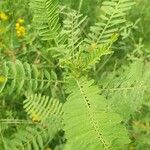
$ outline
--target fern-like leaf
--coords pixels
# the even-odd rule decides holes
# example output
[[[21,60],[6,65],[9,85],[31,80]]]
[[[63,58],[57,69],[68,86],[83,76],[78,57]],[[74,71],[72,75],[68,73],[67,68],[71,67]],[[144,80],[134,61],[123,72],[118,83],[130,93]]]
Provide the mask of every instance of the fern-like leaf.
[[[70,12],[66,12],[65,18],[64,22],[63,20],[64,26],[62,32],[66,35],[67,39],[67,46],[66,50],[68,51],[68,55],[69,54],[75,53],[74,52],[83,42],[82,38],[81,40],[81,35],[82,31],[81,30],[81,26],[86,19],[87,18],[82,16],[84,15],[78,13],[77,11],[73,10],[67,10]]]
[[[97,63],[98,63],[102,56],[107,55],[111,53],[112,53],[111,48],[112,44],[117,40],[118,35],[116,34],[112,35],[112,36],[107,43],[108,44],[103,44],[99,45],[94,49],[90,51],[89,52],[87,56],[85,58],[81,58],[83,59],[82,61],[83,67],[84,65],[84,70],[86,70],[90,69]]]
[[[15,90],[18,94],[19,93],[24,89],[28,91],[33,91],[37,90],[37,86],[40,89],[44,89],[50,86],[51,78],[50,73],[46,70],[41,70],[35,65],[31,65],[25,62],[25,63],[20,62],[22,61],[17,60],[14,62],[9,62],[11,61],[5,62],[1,65],[1,69],[0,74],[1,78],[3,78],[3,82],[0,82],[0,94],[6,87],[9,92],[6,94],[12,94]]]
[[[49,97],[50,96],[43,96],[40,94],[29,94],[28,93],[27,98],[24,102],[24,108],[25,110],[32,119],[34,118],[38,120],[38,121],[42,121],[42,122],[46,120],[47,118],[51,118],[52,120],[59,121],[62,119],[62,104],[57,100],[52,98],[51,100]]]
[[[52,120],[48,120],[46,124],[40,124],[33,127],[31,126],[29,126],[23,129],[18,129],[17,133],[15,133],[12,137],[5,139],[4,138],[3,145],[3,149],[8,150],[40,150],[44,150],[47,143],[48,142],[52,140],[56,133],[60,130],[60,126],[57,125],[59,124],[54,124]]]
[[[122,72],[117,75],[117,78],[116,75],[116,71],[114,75],[112,74],[114,73],[109,73],[109,75],[105,75],[105,77],[100,79],[101,81],[105,81],[107,83],[101,83],[101,87],[102,86],[106,88],[102,90],[104,95],[105,95],[109,98],[108,102],[110,106],[111,104],[111,108],[121,115],[124,119],[125,120],[129,119],[132,114],[141,107],[142,104],[144,104],[145,94],[146,91],[150,85],[149,83],[150,73],[150,69],[149,64],[145,65],[144,63],[139,61],[135,61],[135,62],[130,64],[129,66],[124,69],[126,70]]]
[[[95,25],[91,27],[91,31],[87,39],[86,40],[87,43],[107,43],[107,42],[114,33],[118,33],[119,32],[121,28],[120,25],[124,24],[126,21],[125,17],[126,15],[134,4],[133,0],[115,0],[107,1],[108,0],[104,1],[101,8],[103,13],[100,17],[101,20],[95,24]]]
[[[64,105],[64,121],[65,125],[64,129],[65,129],[68,142],[73,144],[72,150],[82,149],[85,150],[101,150],[99,149],[110,150],[108,149],[114,150],[123,148],[125,144],[129,143],[129,140],[126,133],[125,129],[121,123],[122,120],[118,114],[111,112],[107,109],[107,104],[104,98],[98,94],[99,92],[97,86],[93,85],[93,80],[88,81],[88,80],[84,78],[80,78],[79,80],[74,79],[76,80],[70,83],[72,84],[68,86],[67,92],[71,94],[68,97],[67,101]]]
[[[34,22],[35,26],[37,29],[39,34],[42,38],[44,40],[51,41],[49,40],[54,40],[59,32],[60,28],[59,19],[58,0],[31,0],[31,4],[30,2],[31,7],[34,12]]]
[[[107,55],[111,53],[112,53],[111,48],[112,44],[116,41],[117,37],[117,35],[113,35],[109,41],[108,43],[99,45],[96,45],[94,49],[88,49],[88,51],[80,50],[80,51],[76,53],[76,56],[74,60],[72,57],[68,59],[65,59],[63,63],[62,61],[62,65],[63,65],[71,70],[74,75],[79,75],[80,77],[79,73],[83,74],[84,73],[88,71],[97,63],[98,63],[102,56]],[[84,48],[83,46],[83,49],[87,49],[86,45]]]

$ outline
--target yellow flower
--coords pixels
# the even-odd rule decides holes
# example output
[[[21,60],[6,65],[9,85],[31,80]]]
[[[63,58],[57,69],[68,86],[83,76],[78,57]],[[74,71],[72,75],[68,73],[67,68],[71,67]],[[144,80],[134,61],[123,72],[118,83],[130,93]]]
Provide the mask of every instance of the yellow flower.
[[[26,29],[25,28],[22,24],[24,23],[24,19],[20,18],[19,18],[16,23],[15,26],[16,32],[18,37],[24,37],[26,33]]]
[[[26,33],[26,30],[24,26],[16,26],[16,30],[18,38],[19,37],[24,37]]]
[[[0,76],[0,83],[1,83],[5,82],[6,78],[4,76]]]
[[[0,12],[0,20],[4,21],[8,20],[8,16],[3,12]]]
[[[31,118],[33,122],[39,122],[40,121],[39,117],[35,114],[33,114]]]
[[[24,23],[24,19],[23,18],[19,18],[17,22],[20,24],[23,24]]]
[[[17,23],[16,23],[15,27],[16,25],[16,30],[19,29],[20,25],[21,24]]]
[[[25,27],[21,26],[20,26],[19,30],[22,32],[25,32]]]

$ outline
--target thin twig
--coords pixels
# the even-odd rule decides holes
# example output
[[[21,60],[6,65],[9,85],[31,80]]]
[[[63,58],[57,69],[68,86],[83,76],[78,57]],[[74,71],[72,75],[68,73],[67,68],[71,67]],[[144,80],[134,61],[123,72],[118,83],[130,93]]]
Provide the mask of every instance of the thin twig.
[[[116,88],[112,88],[108,89],[110,88],[100,89],[103,91],[117,91],[128,90],[141,89],[141,87],[144,88],[146,88],[150,85],[146,85],[142,86],[134,87],[128,87]]]
[[[25,120],[13,119],[0,119],[0,123],[5,124],[36,124],[34,122]]]
[[[80,12],[82,7],[83,1],[84,0],[80,0],[79,7],[78,8],[78,12]]]

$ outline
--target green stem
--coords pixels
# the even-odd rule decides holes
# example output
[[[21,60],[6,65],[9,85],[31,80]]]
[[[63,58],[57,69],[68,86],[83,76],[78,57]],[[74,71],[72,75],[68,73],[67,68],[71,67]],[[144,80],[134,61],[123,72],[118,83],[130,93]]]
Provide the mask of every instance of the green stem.
[[[84,0],[80,0],[79,7],[78,8],[78,12],[80,12],[82,7],[83,1]]]

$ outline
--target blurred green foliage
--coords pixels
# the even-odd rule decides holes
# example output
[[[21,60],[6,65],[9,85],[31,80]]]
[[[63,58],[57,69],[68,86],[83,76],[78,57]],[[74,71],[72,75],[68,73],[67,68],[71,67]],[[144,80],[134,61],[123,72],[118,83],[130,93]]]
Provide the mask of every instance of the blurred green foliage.
[[[126,97],[128,96],[125,90],[115,97],[116,92],[106,92],[105,89],[111,89],[129,87],[127,86],[134,87],[135,83],[142,81],[147,77],[140,75],[140,70],[138,73],[139,65],[136,64],[130,71],[131,64],[137,61],[142,62],[146,67],[141,68],[149,68],[150,62],[150,0],[135,0],[136,4],[132,10],[128,14],[128,23],[123,30],[121,39],[115,43],[113,49],[114,53],[109,56],[104,56],[100,62],[93,67],[89,74],[99,86],[102,94],[115,100],[119,97],[121,99],[124,92]],[[53,95],[59,98],[61,97],[61,101],[64,102],[66,97],[62,83],[59,83],[59,80],[62,80],[63,73],[63,69],[57,67],[59,62],[52,57],[53,53],[47,50],[49,46],[49,44],[41,40],[37,32],[34,28],[33,22],[33,12],[29,6],[29,0],[0,0],[0,13],[5,13],[8,18],[0,21],[0,65],[4,60],[13,61],[20,58],[24,63],[26,60],[31,64],[37,64],[39,71],[44,65],[44,68],[50,67],[52,69],[51,74],[53,80],[54,78],[55,83],[51,85],[51,90],[42,91],[44,94],[52,96]],[[150,92],[148,87],[143,95],[143,100],[139,107],[124,123],[127,127],[131,142],[128,146],[129,150],[150,150]],[[13,120],[26,119],[26,114],[22,108],[24,95],[19,96],[17,95],[8,95],[5,93],[0,95],[0,144],[3,144],[3,138],[9,138],[9,136],[14,134],[20,127],[17,123],[11,124],[11,122],[6,122],[6,124],[1,124],[6,119]],[[60,6],[68,7],[77,10],[81,7],[80,12],[88,17],[88,21],[85,25],[86,27],[82,37],[85,37],[90,28],[90,26],[100,19],[101,10],[100,10],[103,0],[83,0],[82,5],[80,5],[81,0],[60,0]],[[54,150],[62,150],[63,145],[66,141],[62,130],[52,141],[48,143]],[[19,18],[25,20],[22,25],[25,29],[26,34],[22,37],[17,37],[16,24]],[[129,79],[134,69],[137,71],[134,75],[133,80],[129,82],[122,82]],[[131,91],[130,95],[131,101],[135,95],[137,94]],[[148,75],[150,71],[145,69],[143,73],[147,72]],[[119,106],[126,109],[123,104]],[[2,78],[0,75],[0,85]],[[24,123],[21,128],[25,128]],[[149,80],[145,81],[149,84]]]

